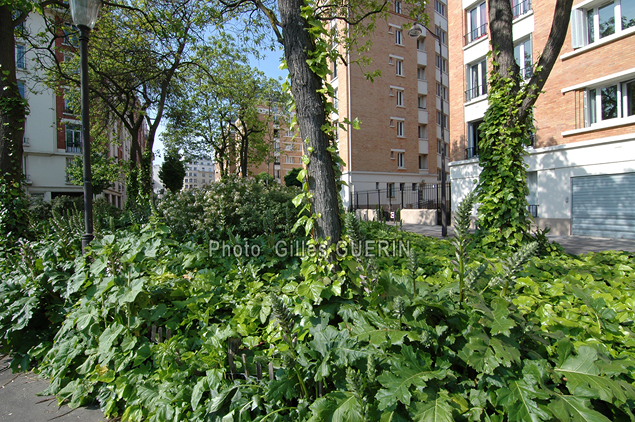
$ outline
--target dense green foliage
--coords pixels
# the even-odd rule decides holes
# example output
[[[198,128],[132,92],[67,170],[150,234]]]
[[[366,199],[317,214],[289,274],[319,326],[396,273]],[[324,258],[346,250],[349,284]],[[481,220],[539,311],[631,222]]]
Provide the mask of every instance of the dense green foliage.
[[[508,255],[482,256],[467,234],[462,249],[465,276],[460,283],[455,244],[399,231],[382,223],[362,223],[347,215],[345,239],[337,253],[310,241],[300,253],[285,254],[280,244],[270,243],[263,229],[254,240],[227,234],[228,251],[258,245],[258,253],[229,253],[200,241],[199,228],[180,226],[166,219],[180,234],[174,235],[157,213],[147,225],[98,236],[87,256],[79,256],[78,244],[64,248],[52,241],[27,243],[2,265],[0,329],[4,348],[16,351],[16,364],[44,360],[39,370],[52,380],[48,391],[74,407],[96,399],[108,416],[121,416],[123,420],[359,421],[382,420],[450,421],[631,420],[635,396],[635,352],[633,336],[635,273],[632,253],[612,252],[574,257],[558,254],[519,265],[529,256]],[[231,191],[243,204],[258,187],[235,179],[216,191],[192,192],[192,207],[209,198],[200,211],[210,226],[219,209],[227,209],[224,219],[236,213],[227,197]],[[160,205],[165,215],[180,215],[183,221],[196,213]],[[244,213],[231,228],[238,232],[248,217]],[[152,326],[160,327],[163,339],[152,335]],[[284,231],[275,235],[275,241],[288,239]],[[310,247],[321,248],[321,253],[310,254]]]
[[[180,239],[194,240],[205,243],[210,240],[228,240],[231,234],[245,238],[253,238],[262,234],[269,236],[288,234],[298,216],[291,201],[298,193],[297,189],[284,187],[277,183],[265,184],[256,180],[243,179],[236,176],[231,176],[198,190],[187,190],[165,198],[158,206],[158,215],[176,237]]]
[[[165,154],[164,161],[159,172],[159,177],[165,188],[172,192],[176,192],[181,190],[183,186],[184,178],[186,174],[186,167],[180,156],[176,150],[170,150]]]
[[[302,187],[302,183],[299,179],[298,181],[298,176],[300,173],[302,169],[300,168],[292,168],[284,177],[285,185],[288,186],[293,186]]]
[[[518,92],[514,90],[516,81],[512,78],[502,78],[497,71],[497,64],[493,62],[493,69],[490,73],[488,98],[489,106],[479,130],[482,134],[479,144],[479,164],[483,168],[479,178],[478,193],[478,212],[482,243],[489,246],[518,248],[528,238],[530,225],[527,203],[528,190],[526,180],[525,146],[530,144],[530,134],[533,130],[532,120],[522,121],[510,120],[510,115],[514,115],[521,106],[527,95],[525,89]]]

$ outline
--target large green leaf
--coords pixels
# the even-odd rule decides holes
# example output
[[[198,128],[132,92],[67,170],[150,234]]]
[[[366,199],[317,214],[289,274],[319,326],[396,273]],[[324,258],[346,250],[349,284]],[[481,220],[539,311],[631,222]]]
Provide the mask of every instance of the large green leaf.
[[[498,404],[503,406],[510,421],[536,422],[550,419],[550,415],[541,408],[535,400],[538,398],[546,398],[548,394],[537,391],[533,385],[529,384],[523,380],[515,380],[508,383],[507,388],[498,389]]]
[[[591,405],[590,400],[585,398],[566,395],[558,395],[556,400],[552,401],[549,405],[549,407],[560,421],[565,422],[612,422],[608,418],[596,411],[591,409]]]
[[[414,410],[410,411],[414,422],[454,422],[455,419],[452,416],[452,407],[450,403],[450,399],[447,391],[443,390],[438,392],[431,394],[425,402],[419,402],[415,403]]]
[[[600,399],[610,402],[614,399],[624,404],[628,399],[635,399],[635,388],[630,384],[613,380],[606,376],[601,374],[598,366],[595,362],[599,359],[597,351],[593,348],[586,346],[581,346],[578,350],[578,355],[569,357],[560,368],[556,368],[555,371],[563,375],[566,379],[566,383],[567,387],[571,393],[577,396]]]
[[[348,392],[337,391],[328,394],[323,398],[316,400],[310,407],[313,412],[310,422],[365,422],[362,412],[362,406],[355,394]]]
[[[432,370],[432,361],[429,355],[424,353],[416,354],[411,345],[404,345],[401,350],[401,356],[397,356],[391,360],[391,369],[382,373],[378,378],[383,387],[376,395],[381,410],[386,409],[397,401],[399,401],[406,405],[410,404],[411,397],[410,386],[425,387],[428,381],[432,379],[439,381],[443,380],[447,375],[447,370]],[[422,357],[423,362],[419,361]]]

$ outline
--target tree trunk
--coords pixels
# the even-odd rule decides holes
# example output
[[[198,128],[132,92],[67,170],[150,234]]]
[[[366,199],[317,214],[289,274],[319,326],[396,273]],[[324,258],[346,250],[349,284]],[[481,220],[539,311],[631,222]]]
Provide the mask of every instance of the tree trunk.
[[[24,127],[26,112],[26,106],[20,95],[17,84],[16,74],[14,29],[12,17],[12,8],[6,5],[0,7],[0,57],[0,111],[0,179],[4,174],[6,183],[19,183],[22,176],[23,144]]]
[[[314,150],[309,154],[310,162],[307,167],[309,188],[313,195],[313,212],[319,216],[316,222],[315,237],[323,239],[329,238],[331,244],[340,241],[341,229],[339,210],[339,200],[336,185],[333,160],[329,151],[329,139],[321,128],[327,122],[322,97],[317,91],[323,88],[321,79],[312,71],[307,63],[307,52],[315,48],[306,30],[306,23],[301,14],[301,7],[306,6],[302,0],[278,0],[285,56],[291,80],[291,89],[296,105],[296,115],[302,138]]]

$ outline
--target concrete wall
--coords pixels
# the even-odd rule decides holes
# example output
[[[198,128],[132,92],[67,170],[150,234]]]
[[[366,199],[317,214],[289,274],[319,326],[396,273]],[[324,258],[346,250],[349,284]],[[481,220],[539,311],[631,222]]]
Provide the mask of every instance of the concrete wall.
[[[437,225],[437,210],[402,209],[400,212],[401,221],[405,224]]]

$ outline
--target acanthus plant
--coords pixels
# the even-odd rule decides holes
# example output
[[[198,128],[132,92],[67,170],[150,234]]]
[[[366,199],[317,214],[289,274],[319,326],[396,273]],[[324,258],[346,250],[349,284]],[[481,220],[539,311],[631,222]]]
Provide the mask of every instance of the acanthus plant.
[[[529,254],[493,259],[494,267],[483,267],[477,255],[466,246],[467,272],[462,284],[450,259],[455,249],[407,234],[353,221],[346,217],[350,240],[380,236],[412,239],[419,253],[401,258],[379,258],[371,266],[364,257],[327,252],[299,258],[225,257],[197,243],[178,244],[161,225],[98,240],[91,251],[91,266],[77,265],[71,285],[83,294],[65,320],[40,371],[52,379],[49,391],[74,406],[96,399],[108,416],[120,416],[122,420],[349,421],[385,420],[448,421],[583,421],[632,420],[635,399],[632,326],[635,274],[626,253],[571,262],[562,257],[534,258],[522,267]],[[152,324],[171,329],[171,338],[154,343],[148,334]],[[237,344],[232,370],[229,364],[229,343]],[[429,261],[437,252],[440,264]]]

